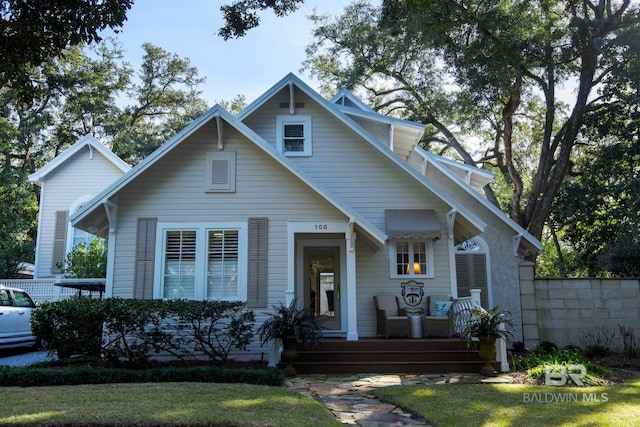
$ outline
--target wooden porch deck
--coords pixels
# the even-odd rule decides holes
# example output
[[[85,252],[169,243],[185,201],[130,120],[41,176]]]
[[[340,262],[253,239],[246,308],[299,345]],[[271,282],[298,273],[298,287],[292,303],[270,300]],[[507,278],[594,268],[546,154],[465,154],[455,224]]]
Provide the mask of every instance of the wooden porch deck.
[[[298,344],[299,359],[293,364],[299,374],[378,373],[428,373],[479,372],[484,363],[478,355],[477,344],[473,343],[468,347],[467,342],[458,338],[446,339],[392,339],[366,338],[355,341],[348,341],[338,338],[324,338],[317,347]]]

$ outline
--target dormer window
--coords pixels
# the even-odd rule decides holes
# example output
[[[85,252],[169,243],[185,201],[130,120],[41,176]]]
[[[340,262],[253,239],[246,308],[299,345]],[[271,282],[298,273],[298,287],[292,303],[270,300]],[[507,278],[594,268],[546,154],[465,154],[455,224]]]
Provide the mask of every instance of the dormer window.
[[[311,156],[311,116],[295,116],[277,116],[276,131],[276,139],[277,149],[286,156]]]

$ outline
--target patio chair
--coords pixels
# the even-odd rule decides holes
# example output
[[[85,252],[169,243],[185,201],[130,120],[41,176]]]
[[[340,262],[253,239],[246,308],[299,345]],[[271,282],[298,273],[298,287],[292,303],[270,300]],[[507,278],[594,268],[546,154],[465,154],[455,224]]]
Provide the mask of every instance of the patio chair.
[[[399,297],[392,295],[378,295],[373,297],[376,311],[377,327],[377,336],[383,336],[387,339],[390,337],[409,337],[409,320],[406,314],[406,310],[400,307]]]
[[[425,336],[428,337],[453,337],[454,331],[453,299],[451,295],[431,295],[427,297],[427,312],[423,319]]]

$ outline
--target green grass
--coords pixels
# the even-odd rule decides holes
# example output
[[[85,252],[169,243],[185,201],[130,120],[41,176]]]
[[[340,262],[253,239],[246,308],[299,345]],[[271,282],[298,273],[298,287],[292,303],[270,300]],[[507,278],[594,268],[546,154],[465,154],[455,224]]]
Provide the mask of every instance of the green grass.
[[[398,386],[377,389],[376,394],[384,399],[408,409],[441,426],[584,426],[627,426],[636,425],[640,419],[640,377],[634,377],[626,382],[612,386],[578,387],[559,387],[517,384],[493,384]]]
[[[0,387],[0,399],[3,408],[0,414],[0,425],[57,426],[81,425],[122,426],[181,426],[314,426],[318,427],[338,425],[333,415],[315,400],[281,387],[273,387],[239,384],[190,383],[144,383],[140,384],[113,384],[23,388],[19,387]]]

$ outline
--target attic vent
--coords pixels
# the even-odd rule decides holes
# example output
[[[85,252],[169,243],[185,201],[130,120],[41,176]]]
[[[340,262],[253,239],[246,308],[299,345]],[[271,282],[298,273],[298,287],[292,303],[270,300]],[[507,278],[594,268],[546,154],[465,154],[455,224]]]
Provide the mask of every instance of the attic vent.
[[[213,186],[228,185],[229,171],[229,162],[226,160],[212,160],[212,168],[211,185]]]
[[[288,109],[289,107],[289,103],[287,102],[282,102],[284,103],[280,103],[279,106],[280,108],[284,108]],[[301,108],[305,108],[305,103],[295,103],[294,105],[296,109]]]
[[[206,156],[206,169],[204,187],[205,192],[235,192],[235,180],[236,152],[209,152]]]

